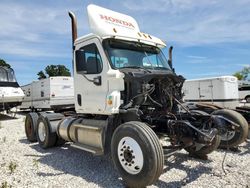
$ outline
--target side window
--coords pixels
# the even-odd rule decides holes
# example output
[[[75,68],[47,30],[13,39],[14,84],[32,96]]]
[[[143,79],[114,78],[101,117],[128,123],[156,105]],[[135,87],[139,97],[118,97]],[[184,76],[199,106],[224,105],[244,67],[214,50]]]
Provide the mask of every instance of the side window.
[[[100,54],[97,48],[96,44],[92,43],[94,44],[91,44],[87,45],[76,51],[76,71],[78,72],[82,72],[86,74],[97,74],[101,72],[102,70],[102,62]]]

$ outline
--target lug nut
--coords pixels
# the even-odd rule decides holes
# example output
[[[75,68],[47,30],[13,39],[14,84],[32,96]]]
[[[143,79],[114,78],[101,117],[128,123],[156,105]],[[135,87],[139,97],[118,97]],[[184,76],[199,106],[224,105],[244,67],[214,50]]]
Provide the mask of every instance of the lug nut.
[[[120,155],[121,156],[123,156],[122,152]]]
[[[131,166],[131,164],[128,165]]]
[[[124,159],[121,160],[124,161]]]
[[[126,161],[125,165],[128,165]]]
[[[134,161],[130,162],[133,164],[134,164]]]

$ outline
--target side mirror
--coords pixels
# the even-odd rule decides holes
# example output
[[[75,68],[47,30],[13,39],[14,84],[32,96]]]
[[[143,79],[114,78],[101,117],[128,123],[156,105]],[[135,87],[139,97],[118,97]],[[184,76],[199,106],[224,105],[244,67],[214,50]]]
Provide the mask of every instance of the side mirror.
[[[83,73],[87,73],[87,68],[85,58],[85,54],[84,50],[80,50],[82,49],[78,50],[75,52],[76,68],[76,70],[77,72],[82,71]]]
[[[102,82],[101,77],[102,76],[98,76],[93,79],[93,83],[98,86],[101,85],[101,80]]]

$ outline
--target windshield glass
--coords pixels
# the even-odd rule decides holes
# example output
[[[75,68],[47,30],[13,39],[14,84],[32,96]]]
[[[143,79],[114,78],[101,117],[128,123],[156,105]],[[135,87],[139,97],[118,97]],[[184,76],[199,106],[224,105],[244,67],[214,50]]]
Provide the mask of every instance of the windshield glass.
[[[138,67],[149,69],[156,69],[171,70],[165,57],[159,48],[152,46],[136,42],[132,42],[119,40],[114,40],[111,39],[104,41],[104,47],[106,50],[113,66],[115,68],[119,69],[128,67],[129,68],[140,68]]]
[[[9,69],[4,67],[0,67],[0,82],[16,82],[16,77],[15,79],[14,71],[11,69]]]

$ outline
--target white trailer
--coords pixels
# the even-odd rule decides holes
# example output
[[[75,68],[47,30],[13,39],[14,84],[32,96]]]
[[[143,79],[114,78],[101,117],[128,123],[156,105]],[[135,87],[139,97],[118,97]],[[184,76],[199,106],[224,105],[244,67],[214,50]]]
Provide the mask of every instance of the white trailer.
[[[0,67],[0,111],[8,110],[21,104],[24,94],[16,80],[15,75],[13,69],[4,67]]]
[[[233,76],[220,76],[222,77],[217,77],[207,78],[197,79],[187,80],[185,81],[182,89],[184,94],[184,98],[185,102],[204,102],[217,105],[222,107],[225,108],[235,109],[239,104],[239,100],[238,85],[237,78]]]
[[[36,110],[34,109],[48,110],[52,109],[53,110],[61,110],[69,108],[74,108],[74,95],[73,78],[71,77],[63,77],[59,76],[61,77],[52,77],[36,81],[34,81],[30,84],[22,86],[22,88],[25,94],[22,104],[19,109],[29,109]]]

